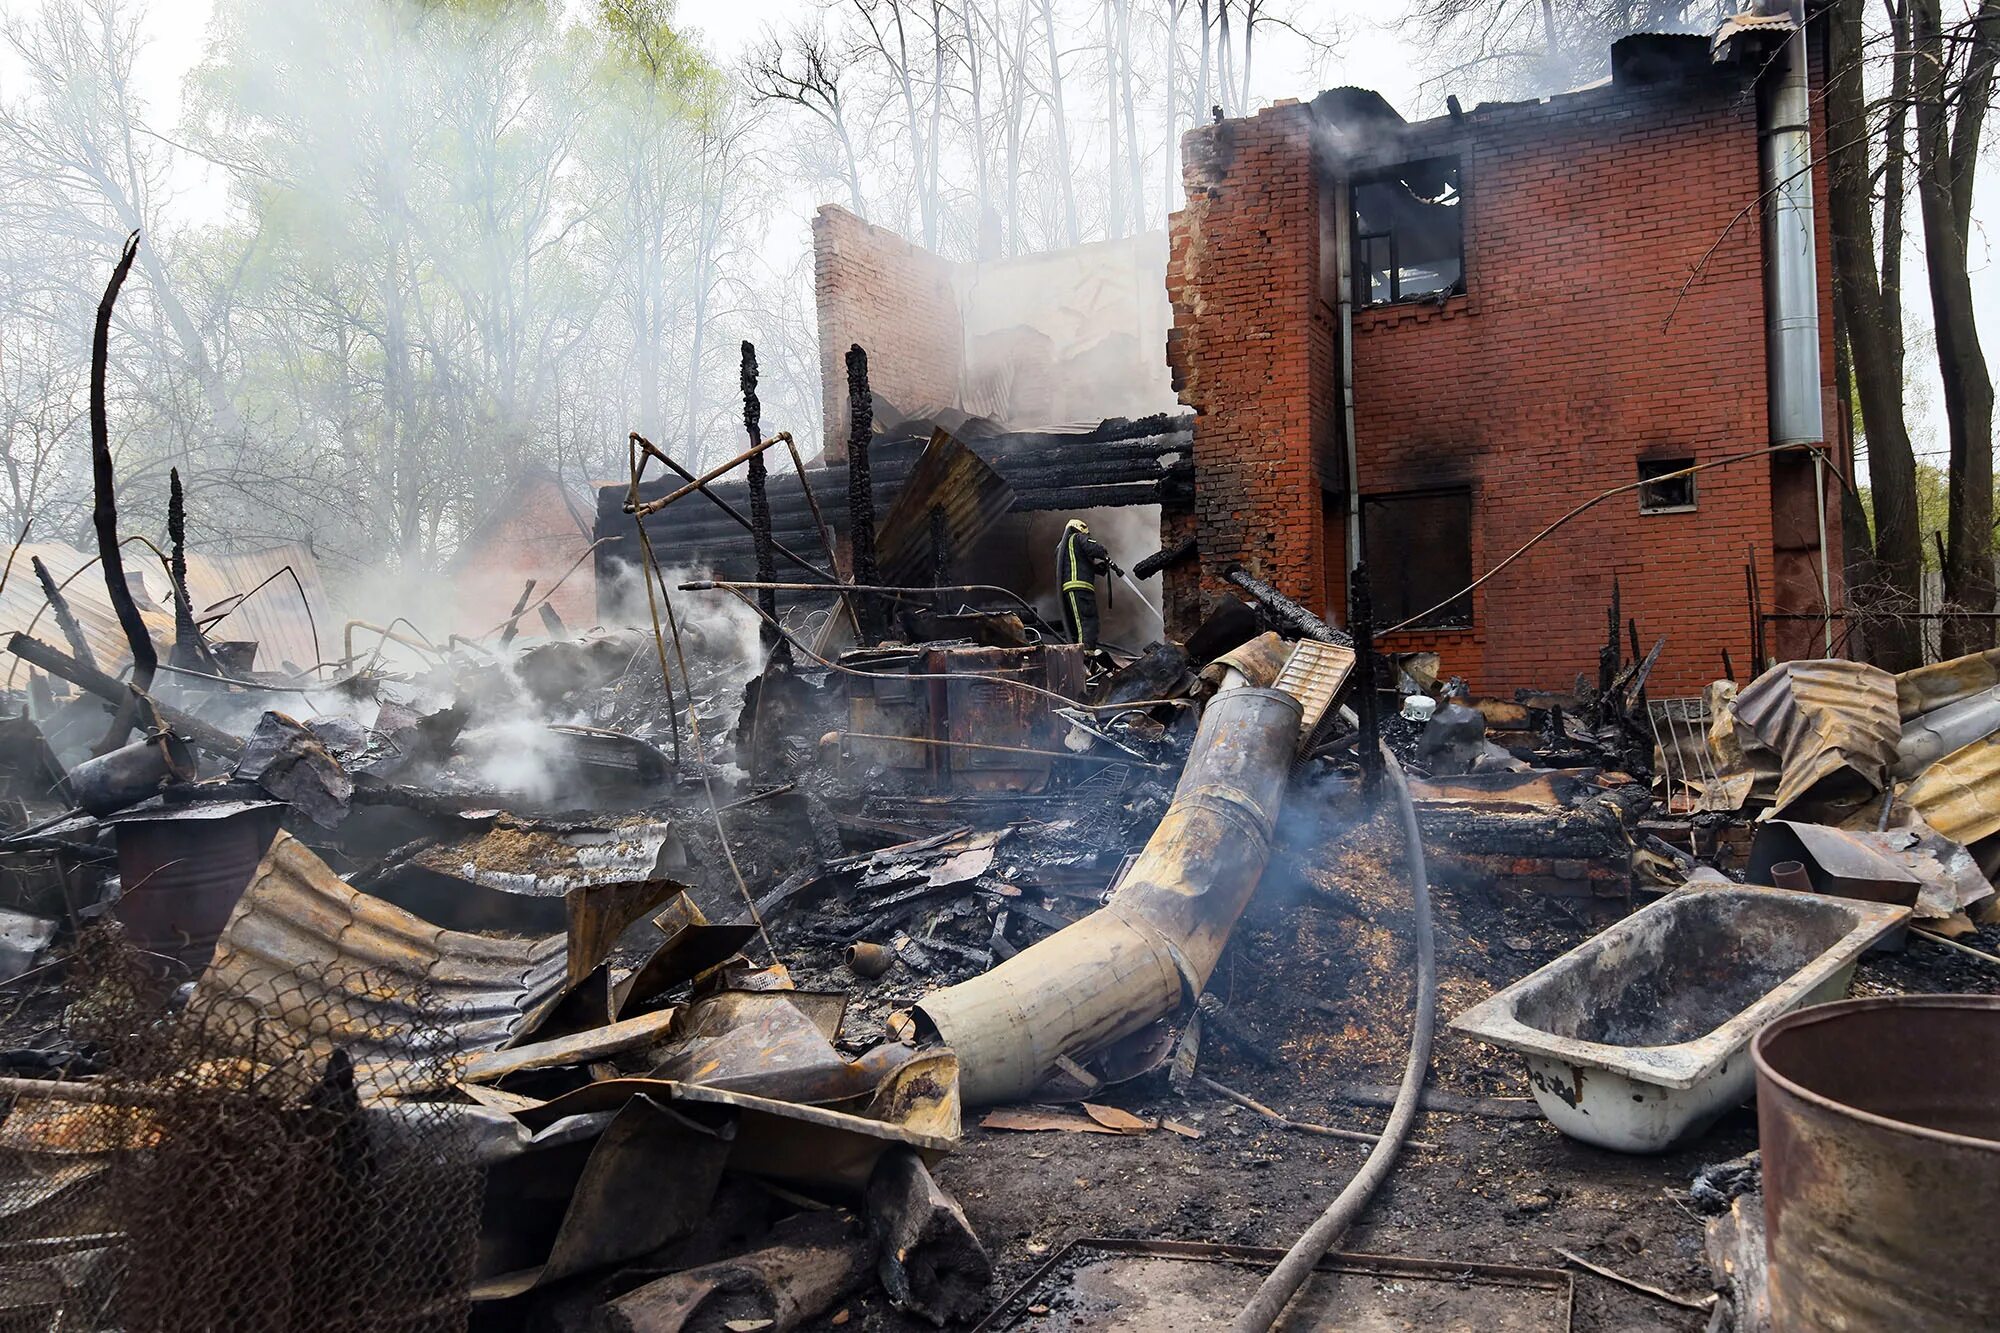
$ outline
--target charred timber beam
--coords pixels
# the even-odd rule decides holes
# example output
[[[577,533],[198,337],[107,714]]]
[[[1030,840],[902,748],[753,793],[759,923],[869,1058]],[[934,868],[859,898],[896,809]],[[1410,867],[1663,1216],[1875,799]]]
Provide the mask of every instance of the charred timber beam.
[[[68,601],[46,565],[39,556],[33,556],[31,563],[52,612],[72,652],[82,666],[95,670],[96,666],[94,656]]]
[[[1171,497],[1171,487],[1164,480],[1085,487],[1018,490],[1014,509],[1018,511],[1043,511],[1067,509],[1103,508],[1162,503]]]
[[[1353,647],[1352,636],[1328,626],[1318,617],[1271,585],[1251,575],[1239,567],[1231,567],[1223,573],[1226,580],[1251,595],[1281,627],[1289,629],[1298,635],[1345,647]]]
[[[1198,549],[1198,540],[1193,536],[1188,536],[1169,548],[1165,548],[1139,561],[1133,566],[1131,573],[1134,578],[1142,580],[1195,555]]]
[[[1172,804],[1147,845],[1104,907],[1009,959],[985,974],[928,996],[914,1010],[921,1032],[950,1046],[959,1058],[961,1095],[968,1104],[987,1104],[1028,1096],[1055,1071],[1061,1059],[1085,1057],[1177,1010],[1185,994],[1200,993],[1264,868],[1298,738],[1302,710],[1297,700],[1281,691],[1245,688],[1223,691],[1206,708]]]
[[[8,642],[8,650],[32,665],[121,707],[142,698],[169,730],[206,751],[233,759],[241,753],[244,741],[197,718],[154,700],[132,685],[75,660],[51,646],[22,633],[13,633]]]
[[[755,528],[753,521],[715,494],[712,488],[705,486],[701,490],[731,521],[730,525],[706,524],[685,520],[675,528],[676,545],[680,544],[684,531],[693,539],[712,533],[727,537],[736,530],[752,533],[754,542]],[[816,576],[829,586],[836,581],[834,575],[826,569],[814,564],[778,537],[774,523],[769,543],[773,552],[786,558],[791,564]],[[666,460],[668,466],[681,476],[693,478],[678,462]],[[801,535],[787,524],[784,535],[797,538]]]

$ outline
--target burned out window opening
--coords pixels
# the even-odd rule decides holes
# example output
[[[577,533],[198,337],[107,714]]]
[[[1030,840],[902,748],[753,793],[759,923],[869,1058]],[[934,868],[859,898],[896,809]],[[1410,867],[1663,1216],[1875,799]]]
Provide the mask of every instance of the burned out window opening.
[[[1642,459],[1638,462],[1639,506],[1641,514],[1662,514],[1694,511],[1697,507],[1696,478],[1691,474],[1676,476],[1670,475],[1696,466],[1693,457]]]
[[[1379,625],[1394,625],[1453,599],[1411,627],[1423,629],[1464,629],[1473,626],[1473,608],[1471,595],[1452,597],[1470,584],[1472,575],[1471,526],[1472,500],[1469,488],[1365,496],[1362,502],[1362,544],[1371,577],[1375,622]]]
[[[1354,243],[1355,301],[1362,306],[1442,299],[1464,292],[1462,193],[1458,158],[1441,157],[1417,160],[1356,177],[1351,187],[1351,224]]]

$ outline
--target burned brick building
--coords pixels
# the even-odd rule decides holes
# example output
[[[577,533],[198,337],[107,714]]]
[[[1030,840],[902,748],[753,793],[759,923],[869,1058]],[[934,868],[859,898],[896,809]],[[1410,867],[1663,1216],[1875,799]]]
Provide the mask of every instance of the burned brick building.
[[[1819,656],[1823,607],[1840,605],[1839,487],[1851,450],[1836,407],[1829,242],[1824,173],[1807,170],[1821,110],[1789,63],[1791,19],[1736,19],[1712,37],[1640,34],[1617,43],[1606,82],[1541,101],[1489,104],[1410,124],[1374,93],[1347,88],[1192,130],[1184,139],[1186,206],[1171,219],[1169,360],[1181,402],[1195,409],[1193,502],[1162,514],[1166,546],[1194,535],[1200,555],[1167,570],[1168,621],[1185,629],[1238,564],[1341,622],[1352,563],[1367,561],[1378,628],[1416,620],[1384,647],[1431,650],[1484,693],[1557,684],[1595,669],[1615,584],[1644,638],[1668,637],[1652,688],[1688,692],[1721,673],[1720,644],[1745,668],[1758,613],[1768,618],[1768,656]],[[1456,595],[1571,509],[1612,488],[1732,458],[1740,461],[1611,496],[1580,514],[1465,596]],[[1825,463],[1812,449],[1771,447],[1830,441]]]

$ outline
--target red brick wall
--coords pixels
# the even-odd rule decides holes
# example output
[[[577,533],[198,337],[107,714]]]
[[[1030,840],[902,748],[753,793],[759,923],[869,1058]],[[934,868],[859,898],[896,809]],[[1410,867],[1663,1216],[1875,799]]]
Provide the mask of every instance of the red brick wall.
[[[962,324],[951,282],[951,263],[835,205],[823,205],[814,217],[815,284],[821,364],[824,434],[829,457],[844,458],[849,426],[845,357],[850,346],[859,343],[868,354],[872,391],[906,413],[956,404],[963,356]]]
[[[1487,571],[1576,504],[1635,479],[1640,456],[1679,455],[1705,462],[1764,447],[1767,433],[1755,98],[1744,88],[1680,86],[1650,90],[1604,89],[1410,127],[1407,157],[1457,153],[1463,173],[1467,294],[1445,302],[1357,311],[1355,324],[1356,435],[1364,494],[1464,484],[1473,495],[1472,569]],[[1197,408],[1197,519],[1205,578],[1239,559],[1312,606],[1328,605],[1339,511],[1322,512],[1311,441],[1325,438],[1335,401],[1330,311],[1318,297],[1317,196],[1311,185],[1306,108],[1289,106],[1191,133],[1187,145],[1189,206],[1174,218],[1171,289],[1177,312],[1170,354],[1184,401]],[[1603,501],[1494,577],[1476,593],[1472,630],[1396,636],[1390,647],[1439,649],[1446,669],[1485,693],[1567,685],[1579,672],[1593,678],[1614,579],[1645,641],[1668,636],[1652,693],[1692,692],[1722,670],[1718,648],[1728,646],[1740,676],[1748,667],[1749,614],[1742,566],[1753,551],[1768,610],[1773,593],[1773,464],[1760,458],[1699,474],[1696,512],[1642,516],[1632,492]],[[1831,339],[1830,275],[1823,278],[1823,333]]]
[[[1194,531],[1199,543],[1202,589],[1219,592],[1226,566],[1237,563],[1313,608],[1326,606],[1324,541],[1314,447],[1333,429],[1334,343],[1332,313],[1320,298],[1319,183],[1313,161],[1311,112],[1302,104],[1282,103],[1250,117],[1192,131],[1183,139],[1186,208],[1171,217],[1168,292],[1175,309],[1167,356],[1181,402],[1197,409]],[[1186,563],[1168,575],[1167,601],[1183,616],[1194,606],[1196,567]]]
[[[457,555],[452,566],[454,631],[469,635],[483,634],[508,618],[527,579],[536,579],[535,601],[556,588],[549,602],[572,634],[581,633],[599,622],[593,561],[583,558],[593,539],[579,524],[557,481],[539,479],[510,492],[492,518]],[[529,612],[520,623],[522,635],[537,638],[545,633],[539,613]]]

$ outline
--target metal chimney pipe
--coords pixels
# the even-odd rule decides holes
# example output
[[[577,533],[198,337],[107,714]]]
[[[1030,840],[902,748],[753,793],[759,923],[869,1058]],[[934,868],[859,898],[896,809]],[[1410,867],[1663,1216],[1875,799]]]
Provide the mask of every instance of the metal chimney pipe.
[[[1056,1070],[1058,1057],[1085,1057],[1169,1014],[1199,995],[1265,867],[1299,737],[1301,705],[1292,695],[1274,689],[1225,687],[1205,709],[1175,796],[1147,845],[1104,907],[978,976],[925,996],[913,1011],[920,1036],[940,1039],[958,1055],[960,1093],[967,1106],[987,1105],[1028,1096]]]
[[[1766,13],[1790,13],[1796,27],[1777,55],[1760,88],[1759,113],[1770,439],[1775,444],[1823,442],[1818,289],[1812,187],[1808,68],[1804,0],[1766,0]]]

